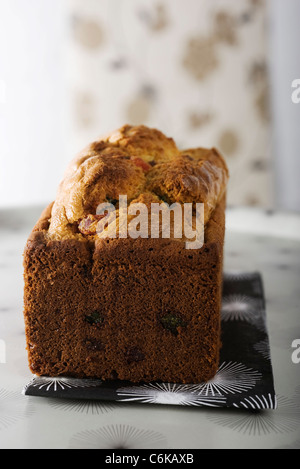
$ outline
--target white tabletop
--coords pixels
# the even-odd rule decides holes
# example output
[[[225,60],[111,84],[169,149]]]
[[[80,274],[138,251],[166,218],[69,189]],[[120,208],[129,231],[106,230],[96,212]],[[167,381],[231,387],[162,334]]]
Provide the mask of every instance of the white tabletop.
[[[28,235],[40,212],[40,208],[0,211],[0,449],[32,449],[117,448],[185,449],[222,448],[300,448],[300,364],[292,362],[292,353],[297,358],[296,350],[293,345],[297,339],[300,347],[300,215],[277,213],[254,209],[229,208],[227,212],[227,230],[225,248],[225,271],[258,271],[262,274],[265,290],[268,327],[278,409],[253,412],[242,410],[160,405],[148,406],[136,404],[64,400],[22,395],[22,388],[33,378],[27,367],[23,317],[23,283],[22,252]]]

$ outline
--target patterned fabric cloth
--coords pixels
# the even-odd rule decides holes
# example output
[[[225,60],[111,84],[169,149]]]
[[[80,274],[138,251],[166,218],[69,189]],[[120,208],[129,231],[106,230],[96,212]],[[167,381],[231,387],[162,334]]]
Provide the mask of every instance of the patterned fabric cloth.
[[[228,201],[230,205],[256,205],[269,207],[272,202],[272,178],[270,164],[270,128],[268,94],[269,89],[266,39],[267,27],[266,0],[225,0],[212,2],[208,0],[161,0],[150,2],[138,0],[84,0],[72,0],[68,5],[69,38],[68,43],[67,65],[72,121],[72,152],[76,152],[89,141],[124,124],[144,124],[158,128],[175,139],[179,147],[216,146],[225,154],[231,174]]]

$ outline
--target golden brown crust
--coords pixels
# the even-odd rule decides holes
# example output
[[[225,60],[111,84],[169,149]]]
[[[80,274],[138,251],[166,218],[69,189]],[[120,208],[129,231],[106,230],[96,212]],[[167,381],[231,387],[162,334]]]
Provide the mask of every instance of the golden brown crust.
[[[170,161],[159,164],[153,169],[149,175],[147,183],[147,188],[151,191],[167,199],[171,203],[175,202],[186,203],[204,203],[205,209],[205,225],[225,192],[228,175],[228,171],[224,159],[214,150],[199,149],[185,151]]]
[[[173,139],[165,136],[161,131],[144,126],[145,125],[135,126],[126,125],[108,136],[108,141],[118,146],[129,153],[131,156],[142,157],[145,161],[150,162],[154,160],[156,162],[168,160],[180,153]]]
[[[172,203],[201,202],[205,204],[205,224],[209,219],[225,192],[228,176],[228,169],[222,156],[214,149],[206,149],[200,148],[180,151],[172,139],[167,137],[160,131],[143,126],[133,126],[125,125],[120,129],[92,143],[81,152],[70,164],[59,188],[56,200],[53,206],[49,229],[49,236],[56,239],[81,238],[85,235],[85,231],[79,231],[78,226],[87,217],[94,216],[98,205],[106,201],[117,201],[120,195],[127,195],[128,204],[145,197],[149,200]]]

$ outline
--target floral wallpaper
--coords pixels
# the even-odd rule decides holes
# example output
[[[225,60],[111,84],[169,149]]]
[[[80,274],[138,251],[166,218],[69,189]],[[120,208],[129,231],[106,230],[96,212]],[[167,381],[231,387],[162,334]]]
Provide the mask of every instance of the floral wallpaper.
[[[216,146],[223,152],[227,160],[231,175],[228,197],[228,205],[250,205],[268,207],[272,206],[272,170],[270,144],[270,126],[267,39],[268,24],[265,0],[152,0],[68,0],[68,20],[69,24],[68,51],[66,63],[71,122],[70,151],[74,153],[92,139],[125,123],[147,125],[158,128],[174,139],[179,147],[206,146]]]

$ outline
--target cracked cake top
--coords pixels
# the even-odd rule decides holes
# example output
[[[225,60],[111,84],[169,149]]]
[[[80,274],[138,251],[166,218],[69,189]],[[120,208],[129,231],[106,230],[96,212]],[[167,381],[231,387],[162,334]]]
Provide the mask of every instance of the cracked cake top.
[[[56,199],[53,205],[48,234],[53,239],[67,239],[71,238],[84,239],[96,236],[97,212],[98,204],[106,202],[114,204],[116,208],[116,214],[118,218],[118,201],[120,195],[126,195],[129,207],[132,203],[142,202],[148,205],[155,202],[164,203],[204,203],[204,224],[209,221],[213,212],[225,193],[229,174],[224,158],[216,149],[193,148],[182,151],[178,149],[173,139],[167,137],[160,131],[143,125],[137,126],[126,125],[90,144],[72,160],[59,186]]]

